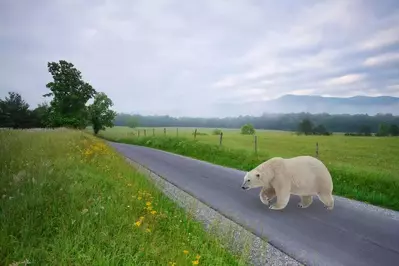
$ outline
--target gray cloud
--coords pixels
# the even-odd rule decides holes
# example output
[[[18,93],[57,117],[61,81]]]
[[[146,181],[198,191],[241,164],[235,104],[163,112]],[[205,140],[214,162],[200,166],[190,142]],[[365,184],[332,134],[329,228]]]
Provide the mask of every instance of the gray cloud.
[[[117,111],[161,114],[199,116],[221,116],[238,113],[232,106],[237,103],[274,98],[287,93],[347,96],[356,94],[371,95],[399,95],[399,3],[393,0],[375,1],[347,0],[315,1],[300,2],[292,0],[282,1],[215,0],[197,1],[131,1],[127,0],[77,1],[56,0],[24,1],[3,0],[0,4],[0,98],[10,90],[18,91],[34,106],[44,100],[41,95],[47,92],[45,85],[51,77],[47,71],[47,61],[69,60],[82,72],[84,79],[91,83],[97,90],[106,92],[113,100]],[[244,113],[252,113],[249,103]]]

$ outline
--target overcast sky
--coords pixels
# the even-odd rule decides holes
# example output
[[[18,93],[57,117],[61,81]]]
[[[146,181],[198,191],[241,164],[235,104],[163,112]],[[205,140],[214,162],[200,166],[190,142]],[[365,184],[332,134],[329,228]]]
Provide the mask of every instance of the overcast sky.
[[[47,62],[63,59],[72,62],[82,73],[84,80],[90,83],[99,91],[104,91],[114,101],[114,109],[119,112],[138,112],[144,114],[167,114],[175,116],[222,116],[235,113],[234,110],[222,109],[226,104],[247,102],[246,111],[251,112],[251,101],[275,98],[285,94],[312,94],[330,96],[375,95],[399,96],[399,0],[333,0],[329,1],[313,0],[300,1],[294,0],[212,0],[192,1],[141,0],[0,0],[0,98],[4,97],[8,91],[18,91],[33,107],[46,99],[41,96],[48,91],[44,85],[52,79],[47,69]]]

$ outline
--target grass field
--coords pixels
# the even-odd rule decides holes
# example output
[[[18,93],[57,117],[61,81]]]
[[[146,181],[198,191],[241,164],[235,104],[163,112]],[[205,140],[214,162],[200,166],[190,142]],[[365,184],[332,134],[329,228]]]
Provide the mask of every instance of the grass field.
[[[101,140],[83,132],[68,130],[28,131],[0,130],[0,260],[0,265],[8,265],[12,263],[28,261],[35,265],[213,265],[244,265],[241,254],[235,255],[225,249],[218,239],[205,231],[201,225],[158,190],[154,185],[130,166],[123,158]]]
[[[273,156],[291,157],[298,155],[315,155],[317,141],[319,145],[319,157],[327,166],[333,175],[334,183],[334,194],[340,195],[393,209],[399,210],[399,151],[399,138],[359,137],[350,137],[339,134],[331,136],[298,136],[294,133],[289,132],[258,130],[258,155],[254,155],[254,137],[239,134],[238,130],[223,130],[223,137],[222,148],[219,148],[219,135],[212,135],[212,129],[201,128],[197,131],[207,135],[198,134],[194,143],[193,128],[179,128],[178,132],[173,128],[167,128],[167,139],[163,138],[164,134],[163,128],[155,128],[154,132],[151,127],[146,129],[147,138],[144,138],[144,128],[140,128],[140,139],[137,135],[137,130],[133,130],[126,127],[114,127],[101,132],[100,136],[117,141],[131,143],[158,148],[223,165],[245,170],[250,169],[259,163]],[[184,145],[173,144],[173,139],[177,136],[182,139],[186,139]],[[155,139],[151,136],[155,133]],[[215,149],[210,153],[211,148]]]

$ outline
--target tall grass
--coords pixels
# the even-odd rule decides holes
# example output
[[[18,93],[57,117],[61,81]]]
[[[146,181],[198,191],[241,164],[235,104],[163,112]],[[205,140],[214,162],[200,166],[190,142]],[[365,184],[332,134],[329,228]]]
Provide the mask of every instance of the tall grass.
[[[114,141],[151,147],[183,155],[221,165],[247,171],[271,157],[268,153],[262,152],[255,155],[254,153],[244,149],[231,149],[226,147],[204,143],[183,137],[154,136],[148,137],[120,137],[116,135],[102,133],[101,136],[109,140]],[[395,210],[399,210],[399,180],[382,171],[378,171],[364,170],[360,168],[350,167],[346,165],[332,164],[325,161],[324,162],[332,174],[334,185],[334,194],[388,208]]]
[[[201,224],[193,219],[164,195],[146,178],[132,168],[123,158],[101,140],[86,133],[68,130],[44,131],[28,131],[0,130],[0,260],[0,265],[8,265],[19,262],[30,262],[34,265],[216,265],[245,265],[244,260],[225,249],[218,239],[204,230]]]

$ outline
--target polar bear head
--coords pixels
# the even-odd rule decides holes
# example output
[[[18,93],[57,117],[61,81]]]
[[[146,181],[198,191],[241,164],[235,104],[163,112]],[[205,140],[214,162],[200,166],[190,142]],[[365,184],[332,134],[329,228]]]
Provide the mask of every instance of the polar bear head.
[[[246,174],[244,177],[244,181],[241,187],[243,188],[241,189],[247,190],[249,189],[258,187],[263,186],[263,183],[260,176],[261,176],[261,173],[256,169],[254,169],[250,171],[246,173]]]
[[[282,164],[281,158],[277,157],[278,158],[273,158],[259,165],[250,171],[248,171],[244,177],[243,185],[242,183],[241,188],[247,190],[252,188],[263,187],[270,187],[270,183],[274,178],[277,170],[281,167],[281,162]]]

